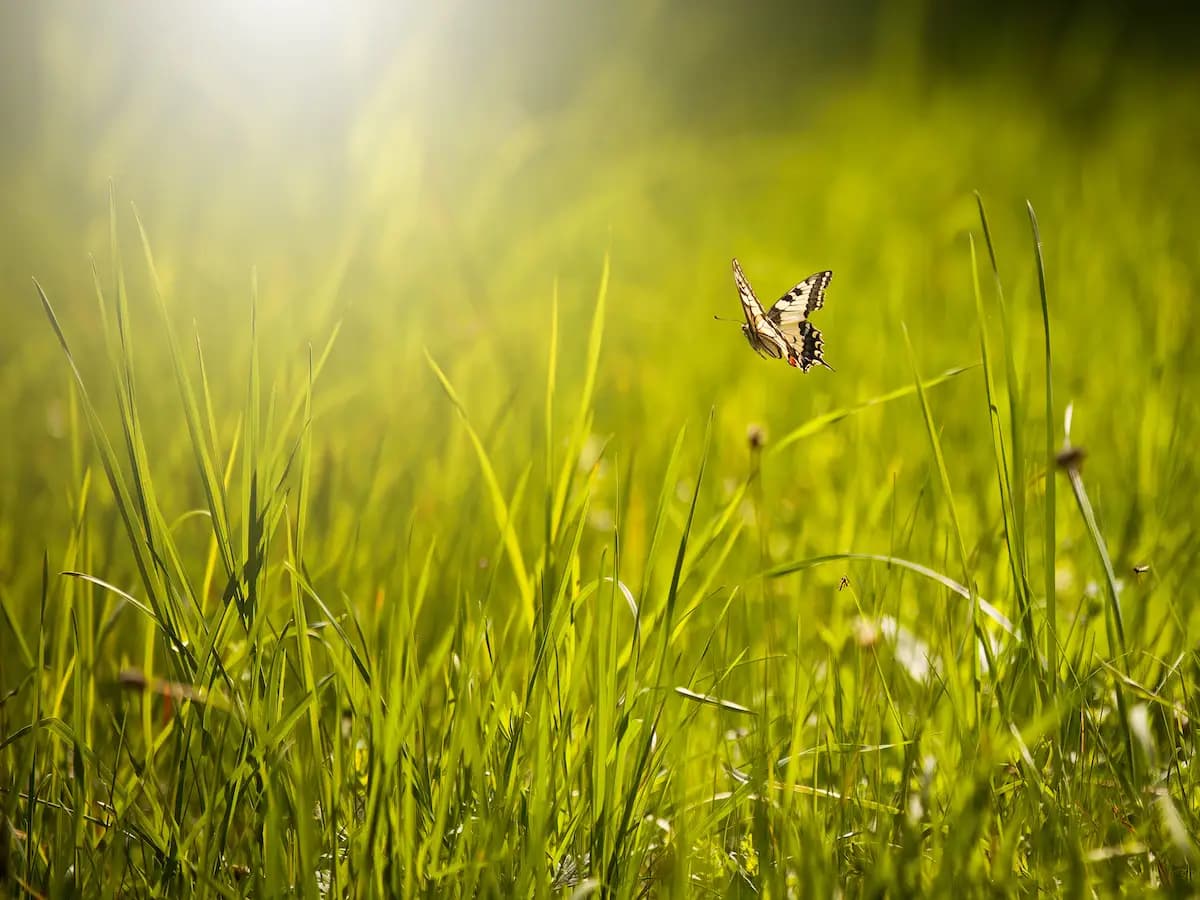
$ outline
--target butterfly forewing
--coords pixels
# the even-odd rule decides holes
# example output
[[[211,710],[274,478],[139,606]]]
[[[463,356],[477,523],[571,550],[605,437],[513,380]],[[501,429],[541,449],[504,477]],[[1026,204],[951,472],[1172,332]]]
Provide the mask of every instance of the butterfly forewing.
[[[735,258],[733,264],[734,279],[738,289],[740,299],[747,322],[752,328],[756,326],[756,321],[765,315],[762,306],[745,276],[738,262]]]
[[[827,270],[813,274],[799,283],[776,302],[767,313],[768,318],[777,325],[786,325],[806,321],[811,313],[822,306],[824,301],[824,292],[831,280],[833,273]]]
[[[789,343],[776,325],[769,320],[740,266],[735,258],[732,265],[735,279],[746,322],[743,331],[752,347],[762,356],[776,359],[791,355]]]

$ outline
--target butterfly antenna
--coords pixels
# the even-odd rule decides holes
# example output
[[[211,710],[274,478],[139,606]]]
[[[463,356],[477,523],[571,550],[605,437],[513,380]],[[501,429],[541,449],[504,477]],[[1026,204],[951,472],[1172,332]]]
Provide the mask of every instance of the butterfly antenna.
[[[723,322],[727,322],[735,324],[743,324],[743,322],[739,320],[735,319],[725,318],[714,314],[714,320]]]

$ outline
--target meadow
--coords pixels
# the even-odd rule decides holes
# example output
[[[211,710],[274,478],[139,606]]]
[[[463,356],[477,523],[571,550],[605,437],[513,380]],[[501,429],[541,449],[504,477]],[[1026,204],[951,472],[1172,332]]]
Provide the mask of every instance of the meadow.
[[[866,37],[833,22],[808,71],[774,65],[793,35],[711,10],[680,33],[669,3],[616,20],[501,22],[472,9],[312,26],[287,45],[143,7],[152,29],[93,13],[7,11],[39,77],[31,97],[6,87],[0,288],[0,890],[17,897],[730,896],[1195,895],[1200,776],[1194,776],[1198,625],[1194,610],[1200,406],[1197,336],[1200,75],[1192,64],[1123,52],[1120,31],[1098,27],[1038,55],[1003,42],[967,61],[930,54],[919,17],[885,19]],[[817,314],[831,371],[759,359],[727,318],[741,315],[729,263],[736,255],[765,303],[817,269],[836,273]]]

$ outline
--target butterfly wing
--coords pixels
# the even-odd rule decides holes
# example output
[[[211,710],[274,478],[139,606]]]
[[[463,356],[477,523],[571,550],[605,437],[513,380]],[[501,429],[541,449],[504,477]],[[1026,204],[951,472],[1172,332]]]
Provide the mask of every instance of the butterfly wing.
[[[809,314],[823,306],[825,290],[832,278],[833,272],[827,270],[813,274],[799,283],[777,301],[766,314],[769,321],[777,327],[789,346],[788,363],[806,372],[818,364],[833,369],[823,359],[823,342],[821,332],[808,320]]]
[[[760,355],[776,359],[792,355],[788,342],[778,326],[768,318],[736,259],[733,259],[734,276],[746,322],[743,331],[751,345]]]
[[[806,321],[811,313],[822,306],[824,302],[824,292],[834,274],[827,270],[812,275],[802,281],[776,301],[767,313],[767,317],[776,325],[781,327]]]
[[[831,366],[823,359],[823,339],[820,331],[810,322],[804,321],[784,330],[784,335],[788,342],[791,350],[788,361],[792,366],[801,368],[806,373],[817,364],[833,370]]]
[[[757,320],[764,317],[765,313],[761,304],[745,276],[736,257],[733,261],[733,273],[739,296],[748,325],[754,328]]]

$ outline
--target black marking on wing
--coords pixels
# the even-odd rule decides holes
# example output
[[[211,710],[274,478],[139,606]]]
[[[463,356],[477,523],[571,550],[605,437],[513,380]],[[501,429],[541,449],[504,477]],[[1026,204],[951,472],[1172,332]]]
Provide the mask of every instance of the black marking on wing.
[[[767,317],[777,326],[788,325],[805,321],[812,312],[822,307],[824,302],[824,291],[832,279],[833,271],[826,270],[812,275],[800,282],[776,302],[767,313]]]
[[[821,333],[812,323],[807,321],[799,323],[794,336],[785,332],[794,353],[789,356],[789,362],[794,366],[798,366],[802,371],[807,372],[816,365],[821,365],[832,370],[832,366],[825,362],[823,355],[823,341]]]

